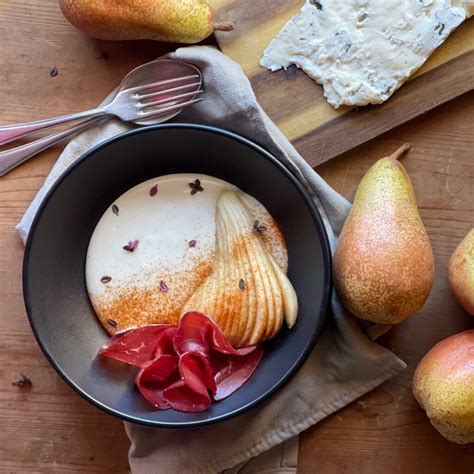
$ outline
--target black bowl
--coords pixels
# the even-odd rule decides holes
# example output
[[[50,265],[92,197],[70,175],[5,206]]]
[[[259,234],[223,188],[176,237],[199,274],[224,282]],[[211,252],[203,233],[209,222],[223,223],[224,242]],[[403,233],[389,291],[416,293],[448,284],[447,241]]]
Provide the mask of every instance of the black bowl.
[[[217,128],[187,124],[168,124],[134,130],[107,141],[88,152],[63,174],[46,196],[34,220],[26,247],[23,270],[24,299],[30,323],[39,344],[51,364],[67,383],[86,399],[100,408],[125,420],[154,426],[171,428],[200,426],[223,420],[241,413],[258,404],[289,380],[301,366],[314,346],[324,319],[331,287],[329,243],[319,213],[297,178],[273,156],[263,148],[245,138]],[[85,260],[90,237],[100,217],[116,198],[135,185],[153,177],[181,172],[206,174],[229,181],[262,202],[280,225],[287,244],[289,256],[289,276],[297,292],[300,310],[297,325],[291,330],[282,330],[278,336],[265,344],[265,357],[252,378],[239,390],[227,399],[215,404],[206,412],[191,414],[172,411],[154,411],[142,398],[134,386],[135,369],[113,361],[105,362],[97,357],[98,350],[108,338],[93,312],[85,286]]]

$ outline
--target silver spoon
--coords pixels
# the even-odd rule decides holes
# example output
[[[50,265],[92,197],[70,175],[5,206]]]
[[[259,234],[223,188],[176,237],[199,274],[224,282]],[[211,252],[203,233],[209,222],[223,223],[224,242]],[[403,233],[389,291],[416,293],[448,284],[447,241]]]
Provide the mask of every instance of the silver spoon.
[[[113,115],[118,117],[125,121],[130,121],[140,125],[157,124],[170,119],[181,112],[185,107],[201,100],[197,95],[201,93],[202,77],[199,69],[190,64],[174,60],[165,59],[150,62],[136,68],[125,77],[114,95],[107,104],[89,111],[23,124],[0,127],[0,144],[4,144],[38,130],[74,120],[91,117],[93,118],[67,130],[42,138],[31,143],[8,150],[0,152],[0,177],[24,161],[65,138],[76,134]]]

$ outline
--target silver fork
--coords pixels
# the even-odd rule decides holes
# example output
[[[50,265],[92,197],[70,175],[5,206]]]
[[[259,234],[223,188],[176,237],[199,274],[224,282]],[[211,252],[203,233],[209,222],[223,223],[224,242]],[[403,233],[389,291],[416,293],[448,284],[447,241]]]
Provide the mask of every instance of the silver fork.
[[[61,124],[80,119],[109,115],[113,115],[125,121],[139,121],[165,114],[192,104],[200,100],[196,96],[202,93],[202,89],[195,90],[201,86],[199,75],[189,75],[125,89],[119,91],[110,103],[90,110],[48,119],[22,124],[4,126],[0,127],[0,146],[34,132]],[[175,85],[181,82],[195,79],[199,81],[180,85]],[[182,103],[182,100],[187,98],[191,99]]]
[[[202,79],[198,70],[198,74],[187,75],[171,79],[167,79],[139,86],[124,88],[140,69],[146,73],[146,67],[153,66],[153,62],[139,67],[127,75],[115,96],[110,103],[88,111],[23,124],[0,127],[0,145],[7,143],[36,131],[71,121],[86,118],[87,120],[69,129],[52,134],[21,146],[0,152],[0,177],[4,175],[23,162],[64,139],[83,131],[104,120],[111,115],[117,116],[123,120],[143,124],[159,123],[171,118],[189,105],[199,102],[202,98],[197,96],[203,92],[201,88]],[[185,63],[172,61],[174,67],[184,67]],[[165,63],[172,60],[159,60],[155,62]],[[183,81],[195,81],[179,85]],[[190,68],[195,66],[185,65]]]

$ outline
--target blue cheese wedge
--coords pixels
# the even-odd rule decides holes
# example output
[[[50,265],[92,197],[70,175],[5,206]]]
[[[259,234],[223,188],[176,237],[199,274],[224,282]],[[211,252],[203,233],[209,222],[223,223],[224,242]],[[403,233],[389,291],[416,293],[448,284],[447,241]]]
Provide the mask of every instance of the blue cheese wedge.
[[[310,77],[323,86],[326,99],[335,109],[342,105],[357,106],[382,103],[390,97],[427,59],[432,53],[449,35],[458,26],[473,13],[473,2],[457,0],[307,0],[300,12],[287,23],[266,49],[261,60],[261,65],[273,71],[295,65],[305,71]]]

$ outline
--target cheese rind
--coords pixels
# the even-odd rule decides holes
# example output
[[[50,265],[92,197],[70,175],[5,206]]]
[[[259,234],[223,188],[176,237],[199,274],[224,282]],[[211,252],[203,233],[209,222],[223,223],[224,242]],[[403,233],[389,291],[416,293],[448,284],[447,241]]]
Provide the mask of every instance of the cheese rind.
[[[470,14],[470,3],[453,0],[320,0],[307,0],[300,12],[289,21],[267,47],[261,60],[261,65],[273,71],[288,67],[293,64],[302,69],[312,78],[324,87],[324,94],[330,104],[336,108],[342,105],[356,106],[381,103],[388,99],[426,60],[431,54]]]

